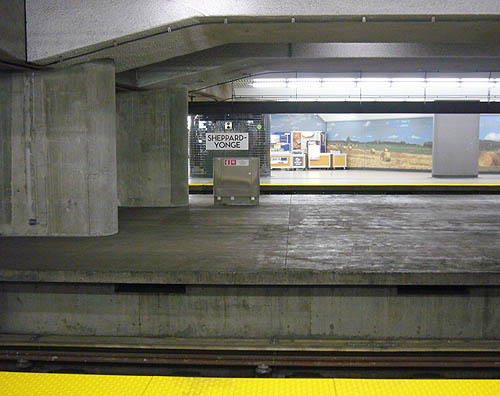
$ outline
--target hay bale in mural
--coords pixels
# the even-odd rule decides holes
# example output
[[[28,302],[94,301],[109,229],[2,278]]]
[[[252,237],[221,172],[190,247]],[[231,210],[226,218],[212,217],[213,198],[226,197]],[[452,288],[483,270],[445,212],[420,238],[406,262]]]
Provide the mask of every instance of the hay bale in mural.
[[[479,166],[487,168],[498,167],[500,166],[500,155],[499,153],[491,152],[482,152],[479,157]]]
[[[376,151],[373,147],[370,151],[371,154],[376,154]]]
[[[386,162],[390,162],[391,160],[391,154],[388,150],[387,147],[381,154],[381,160]]]
[[[390,169],[408,169],[431,170],[432,166],[432,156],[429,154],[420,154],[400,152],[376,150],[376,155],[372,154],[371,149],[367,149],[355,148],[349,152],[347,157],[348,161],[348,167],[355,168],[367,168]],[[388,156],[390,156],[390,160],[388,160]]]

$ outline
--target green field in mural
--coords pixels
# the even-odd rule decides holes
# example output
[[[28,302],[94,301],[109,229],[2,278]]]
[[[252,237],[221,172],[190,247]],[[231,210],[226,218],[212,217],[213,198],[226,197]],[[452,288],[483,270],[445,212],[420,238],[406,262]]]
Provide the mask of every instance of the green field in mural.
[[[321,131],[327,133],[327,150],[338,150],[348,155],[348,167],[357,168],[432,170],[432,153],[433,117],[426,115],[409,118],[389,118],[385,119],[326,121],[322,120],[321,115],[304,114],[300,115],[284,115],[272,115],[271,122],[272,129],[275,133],[297,131]],[[480,172],[500,172],[500,115],[481,115],[480,120],[479,153],[478,162]]]

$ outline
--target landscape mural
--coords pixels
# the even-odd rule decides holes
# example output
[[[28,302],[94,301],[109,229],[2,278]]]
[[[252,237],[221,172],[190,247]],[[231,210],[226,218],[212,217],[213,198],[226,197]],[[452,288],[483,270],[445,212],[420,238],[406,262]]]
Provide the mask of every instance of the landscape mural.
[[[315,114],[271,114],[271,133],[276,133],[296,131],[317,131],[326,132],[327,124],[321,117]]]
[[[271,116],[271,133],[299,131],[322,131],[327,132],[327,151],[336,150],[348,154],[348,167],[353,168],[427,170],[432,170],[432,150],[433,116],[424,116],[416,118],[382,119],[359,121],[346,121],[324,122],[320,115],[310,114],[277,114]],[[480,134],[478,163],[480,172],[500,172],[500,115],[480,115]]]
[[[480,134],[479,149],[480,153],[479,158],[479,171],[487,171],[500,172],[500,115],[482,115],[480,119]]]
[[[327,122],[327,144],[328,150],[338,150],[347,154],[348,162],[348,167],[355,168],[403,169],[420,170],[432,170],[432,139],[433,121],[432,117],[422,117],[422,118],[355,121]]]

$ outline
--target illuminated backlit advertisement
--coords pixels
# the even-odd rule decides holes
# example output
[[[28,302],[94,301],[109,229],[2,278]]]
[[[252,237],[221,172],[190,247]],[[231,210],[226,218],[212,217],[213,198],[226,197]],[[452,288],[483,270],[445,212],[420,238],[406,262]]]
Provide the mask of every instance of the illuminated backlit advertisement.
[[[302,139],[301,132],[293,132],[293,150],[299,150],[299,152],[302,148]]]
[[[305,157],[301,155],[297,155],[299,156],[293,156],[293,166],[296,167],[305,167],[305,160],[304,162]]]
[[[272,156],[271,159],[271,164],[274,165],[288,165],[290,160],[288,156],[283,157],[277,156]]]

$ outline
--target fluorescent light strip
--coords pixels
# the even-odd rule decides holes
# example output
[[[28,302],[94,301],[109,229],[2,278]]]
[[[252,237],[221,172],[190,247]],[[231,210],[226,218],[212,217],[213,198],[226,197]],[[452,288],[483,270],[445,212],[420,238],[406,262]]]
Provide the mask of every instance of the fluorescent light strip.
[[[380,78],[326,78],[322,79],[318,78],[272,78],[268,79],[253,79],[252,86],[256,88],[322,88],[331,88],[337,86],[344,86],[351,87],[360,86],[365,87],[396,86],[400,87],[406,85],[426,87],[444,87],[457,88],[462,87],[474,88],[472,87],[485,88],[492,87],[500,85],[500,79],[476,78]]]
[[[262,88],[258,95],[249,95],[249,97],[271,98],[285,100],[295,97],[295,100],[315,100],[324,99],[338,101],[366,100],[385,101],[389,100],[402,101],[465,100],[498,100],[500,93],[500,78],[484,78],[430,77],[426,78],[416,77],[374,78],[368,77],[330,77],[326,78],[284,78],[254,79],[251,84],[255,88]],[[272,88],[279,89],[274,91],[268,90]]]

